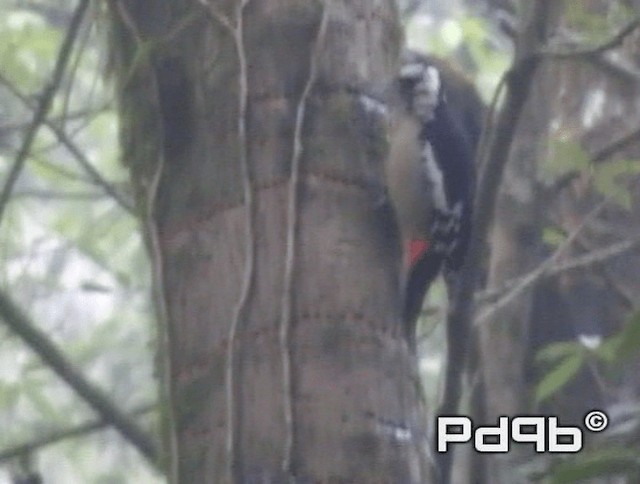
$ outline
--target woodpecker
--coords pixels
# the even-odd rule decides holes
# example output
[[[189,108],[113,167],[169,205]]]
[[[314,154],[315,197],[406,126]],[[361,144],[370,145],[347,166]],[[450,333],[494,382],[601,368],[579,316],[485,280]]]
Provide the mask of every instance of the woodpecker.
[[[388,194],[395,213],[403,244],[403,263],[402,272],[404,305],[403,313],[410,339],[414,337],[415,323],[420,312],[425,294],[436,277],[443,271],[447,281],[453,281],[464,262],[470,235],[475,181],[474,154],[477,137],[468,127],[480,123],[480,115],[471,120],[463,110],[460,98],[453,103],[448,102],[451,73],[438,68],[432,58],[411,52],[406,54],[396,82],[397,101],[394,105],[391,124],[388,159],[385,165]],[[475,98],[470,102],[481,102],[472,88]]]

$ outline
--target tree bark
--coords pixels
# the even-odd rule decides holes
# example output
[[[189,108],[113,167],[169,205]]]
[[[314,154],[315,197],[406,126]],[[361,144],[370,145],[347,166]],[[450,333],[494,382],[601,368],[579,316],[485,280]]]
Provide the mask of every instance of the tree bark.
[[[545,95],[548,88],[544,81],[547,69],[543,65],[538,71],[522,116],[505,171],[505,179],[498,197],[494,222],[491,234],[491,256],[489,261],[487,287],[502,287],[507,281],[531,270],[541,262],[540,237],[542,230],[541,203],[537,182],[537,165],[544,152],[544,144],[548,130],[549,108]],[[525,384],[525,360],[527,352],[529,324],[536,324],[529,321],[531,298],[530,293],[525,293],[495,313],[480,326],[479,339],[482,368],[482,381],[484,401],[481,421],[488,425],[496,425],[500,416],[514,416],[530,411],[531,394]],[[505,483],[512,482],[513,477],[510,465],[518,449],[514,445],[514,451],[506,455],[478,456],[487,472],[486,482]]]
[[[174,482],[329,482],[430,482],[426,460],[426,437],[415,358],[407,346],[399,319],[398,244],[395,235],[382,230],[387,213],[375,204],[382,185],[383,132],[375,115],[363,108],[362,97],[389,81],[395,70],[401,36],[393,0],[326,1],[288,0],[175,2],[121,0],[112,2],[114,68],[119,81],[124,153],[145,215],[165,326],[163,351],[170,407],[171,477]]]

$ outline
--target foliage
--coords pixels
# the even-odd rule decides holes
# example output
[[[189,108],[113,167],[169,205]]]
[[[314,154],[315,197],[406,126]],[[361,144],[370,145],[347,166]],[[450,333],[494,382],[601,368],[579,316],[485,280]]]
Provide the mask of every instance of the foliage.
[[[640,428],[640,405],[636,404],[619,404],[608,411],[611,421],[603,437],[595,440],[594,444],[585,451],[552,464],[550,470],[550,483],[564,483],[583,482],[587,479],[617,475],[622,475],[636,480],[640,474],[640,445],[637,439]],[[618,333],[591,347],[579,342],[564,342],[554,343],[542,349],[537,356],[537,361],[553,365],[537,385],[536,392],[536,401],[541,402],[556,395],[589,362],[595,363],[595,372],[600,367],[614,369],[623,366],[632,356],[637,358],[640,353],[640,311],[638,311]]]
[[[125,412],[157,398],[152,369],[154,329],[149,297],[148,262],[142,246],[138,221],[103,190],[106,183],[128,200],[128,174],[119,161],[116,118],[112,105],[112,91],[103,81],[104,42],[96,27],[96,11],[85,18],[62,83],[44,125],[40,128],[26,164],[0,220],[0,286],[14,298],[91,381],[106,391]],[[0,0],[0,148],[0,183],[2,187],[33,116],[33,110],[49,79],[76,2],[24,2]],[[37,356],[2,325],[0,334],[0,451],[95,419],[93,412],[41,362]],[[159,476],[113,431],[86,434],[34,451],[31,460],[35,469],[46,469],[45,482],[158,482]],[[15,462],[1,462],[0,483],[13,470]],[[78,154],[101,176],[88,172]],[[66,136],[66,143],[52,130],[53,126]]]
[[[555,466],[549,484],[558,484],[581,483],[588,479],[608,477],[614,475],[622,475],[636,479],[640,473],[640,461],[638,449],[629,449],[618,447],[599,449],[582,453],[573,459]]]
[[[536,401],[541,402],[554,395],[572,379],[583,367],[587,362],[592,361],[598,364],[614,365],[622,365],[630,356],[637,356],[640,345],[640,311],[630,319],[623,329],[603,341],[595,340],[593,344],[577,341],[565,341],[550,344],[537,353],[537,361],[552,367],[539,382],[536,389]]]
[[[495,39],[496,34],[495,30],[486,19],[476,14],[462,10],[456,10],[443,21],[437,22],[425,13],[416,15],[409,20],[407,27],[407,45],[414,49],[447,58],[460,65],[470,78],[473,78],[481,95],[488,102],[499,80],[509,65],[510,53],[508,49],[496,44]]]
[[[600,195],[613,201],[623,208],[631,210],[633,189],[628,182],[633,176],[640,173],[640,160],[621,159],[604,163],[595,163],[592,156],[577,142],[569,138],[558,138],[553,141],[550,146],[551,155],[542,162],[541,169],[541,177],[545,182],[550,183],[566,175],[574,173],[583,173],[588,175],[592,182],[594,190]]]

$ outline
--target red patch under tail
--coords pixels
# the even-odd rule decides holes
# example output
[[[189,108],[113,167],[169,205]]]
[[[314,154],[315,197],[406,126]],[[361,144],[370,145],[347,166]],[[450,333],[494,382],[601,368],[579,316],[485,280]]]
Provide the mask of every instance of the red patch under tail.
[[[409,240],[407,244],[407,251],[405,255],[406,261],[408,267],[412,267],[421,259],[422,259],[429,249],[430,245],[429,241],[425,239],[418,239],[414,240]]]

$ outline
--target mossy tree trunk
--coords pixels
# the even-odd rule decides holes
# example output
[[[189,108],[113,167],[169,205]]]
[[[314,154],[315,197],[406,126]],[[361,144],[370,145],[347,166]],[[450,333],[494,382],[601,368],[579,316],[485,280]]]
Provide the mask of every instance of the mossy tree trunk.
[[[300,482],[428,482],[423,414],[415,360],[404,339],[398,316],[397,240],[383,229],[385,212],[379,208],[384,131],[374,112],[364,109],[361,97],[389,80],[396,66],[401,36],[393,0],[258,0],[248,1],[122,0],[110,2],[113,31],[114,70],[119,83],[123,149],[147,224],[149,245],[153,254],[165,340],[161,347],[171,410],[170,443],[173,482],[286,482],[293,476]]]

